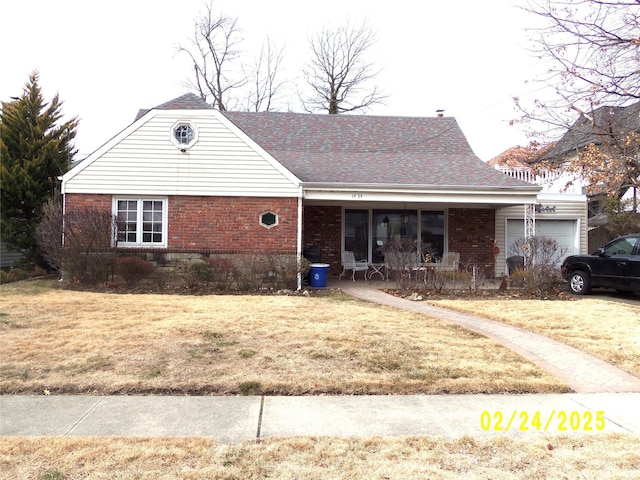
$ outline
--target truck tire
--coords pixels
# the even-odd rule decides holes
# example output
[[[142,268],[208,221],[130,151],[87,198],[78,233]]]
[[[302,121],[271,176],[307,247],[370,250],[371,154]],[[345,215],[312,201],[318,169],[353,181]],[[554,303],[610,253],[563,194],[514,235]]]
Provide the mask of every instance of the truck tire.
[[[589,274],[581,270],[577,270],[572,272],[568,279],[571,292],[577,295],[583,295],[589,292],[591,287]]]

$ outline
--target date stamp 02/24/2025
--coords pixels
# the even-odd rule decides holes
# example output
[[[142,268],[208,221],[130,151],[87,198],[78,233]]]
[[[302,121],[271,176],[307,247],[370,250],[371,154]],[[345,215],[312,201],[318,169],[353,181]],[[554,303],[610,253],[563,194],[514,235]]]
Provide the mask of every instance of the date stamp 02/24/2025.
[[[552,410],[548,412],[533,411],[533,412],[514,410],[510,412],[484,410],[480,416],[480,427],[485,431],[502,431],[507,432],[511,430],[526,431],[537,431],[546,432],[555,431],[559,432],[578,431],[588,432],[593,431],[602,431],[605,427],[605,411],[591,411],[587,410],[582,412],[576,411]]]

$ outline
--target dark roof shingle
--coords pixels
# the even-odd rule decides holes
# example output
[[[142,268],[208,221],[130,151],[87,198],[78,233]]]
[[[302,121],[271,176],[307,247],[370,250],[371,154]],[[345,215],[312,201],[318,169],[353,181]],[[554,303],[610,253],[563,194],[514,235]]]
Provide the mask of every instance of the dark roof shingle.
[[[153,109],[166,110],[192,110],[213,109],[213,107],[200,97],[192,93],[188,93],[157,106]],[[136,121],[150,111],[151,109],[144,108],[139,110],[135,119]]]
[[[625,107],[615,106],[603,106],[593,111],[588,118],[580,116],[557,143],[543,156],[543,160],[552,161],[563,161],[566,156],[581,150],[590,144],[600,145],[604,142],[620,140],[629,132],[640,132],[640,102]]]
[[[533,187],[503,174],[481,161],[473,152],[454,118],[448,117],[433,117],[429,118],[285,113],[262,113],[224,112],[225,116],[304,182],[328,183],[481,187]]]
[[[188,93],[155,107],[157,109],[171,110],[178,109],[213,109],[214,107],[210,105],[204,100],[200,97],[192,93]]]

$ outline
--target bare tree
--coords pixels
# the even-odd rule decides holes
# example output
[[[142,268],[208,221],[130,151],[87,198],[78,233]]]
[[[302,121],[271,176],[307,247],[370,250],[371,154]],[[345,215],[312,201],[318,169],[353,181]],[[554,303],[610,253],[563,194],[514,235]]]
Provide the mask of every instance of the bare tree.
[[[640,99],[640,4],[633,0],[532,0],[525,10],[541,20],[541,27],[531,29],[535,53],[548,67],[545,74],[533,81],[543,87],[539,91],[549,95],[545,98],[534,98],[529,106],[516,98],[516,103],[522,115],[519,121],[537,123],[540,128],[531,132],[536,134],[562,132],[571,126],[578,115],[593,122],[590,113],[602,105],[623,105]]]
[[[114,272],[117,244],[117,239],[114,234],[118,223],[110,211],[90,206],[63,213],[61,196],[54,196],[42,208],[42,218],[36,229],[35,236],[46,260],[53,268],[57,269],[68,278],[80,283],[95,284],[107,281]]]
[[[198,91],[202,99],[208,102],[221,111],[226,111],[232,91],[245,85],[248,80],[243,76],[234,75],[233,65],[238,59],[240,55],[238,48],[242,40],[237,23],[237,18],[231,18],[221,13],[217,15],[213,10],[213,5],[208,4],[205,12],[195,19],[193,36],[190,47],[179,46],[178,51],[187,54],[193,63],[195,80],[189,83],[190,87]]]
[[[247,96],[246,111],[271,111],[276,106],[274,105],[279,99],[280,93],[286,82],[279,80],[279,74],[284,52],[284,47],[280,48],[267,37],[263,45],[258,57],[255,58],[253,67],[251,71],[246,73],[249,79],[250,89]]]
[[[556,145],[542,155],[548,166],[565,169],[587,180],[593,193],[606,193],[612,196],[620,196],[630,187],[638,187],[640,170],[640,120],[639,116],[640,84],[640,2],[632,0],[533,0],[525,10],[541,21],[541,26],[533,29],[534,51],[548,67],[545,74],[533,81],[541,85],[540,94],[545,96],[527,101],[515,98],[520,117],[515,123],[525,124],[531,136],[538,138],[543,145],[562,136]]]
[[[323,110],[331,114],[336,114],[360,110],[383,102],[386,97],[375,84],[370,85],[379,72],[365,57],[375,42],[377,37],[366,22],[357,28],[347,24],[333,31],[325,29],[316,36],[310,39],[312,58],[303,72],[303,76],[312,93],[305,98],[299,94],[304,109],[308,112]]]

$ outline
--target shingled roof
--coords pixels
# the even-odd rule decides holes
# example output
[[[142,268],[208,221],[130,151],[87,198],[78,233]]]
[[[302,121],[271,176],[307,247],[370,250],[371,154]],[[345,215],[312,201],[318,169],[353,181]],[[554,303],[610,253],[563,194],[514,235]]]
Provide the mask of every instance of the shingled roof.
[[[406,117],[316,114],[281,112],[222,112],[226,117],[298,178],[307,183],[322,183],[415,186],[534,189],[538,187],[503,174],[483,162],[474,154],[455,119],[450,117]],[[197,95],[189,93],[158,106],[154,109],[213,109]]]
[[[501,173],[482,162],[473,152],[454,118],[448,117],[433,117],[429,118],[285,113],[263,113],[223,112],[226,117],[288,169],[304,182],[360,184],[452,186],[498,188],[526,188],[535,186],[514,179]]]
[[[192,110],[215,109],[200,97],[192,93],[188,93],[169,101],[155,107],[155,109],[168,110]],[[136,120],[145,115],[150,109],[140,109],[136,116]]]
[[[569,129],[550,151],[543,156],[543,160],[554,161],[563,161],[566,156],[581,150],[590,144],[601,145],[604,139],[611,140],[620,139],[629,132],[640,132],[640,102],[625,107],[613,106],[603,106],[593,111],[588,118],[581,116]]]

